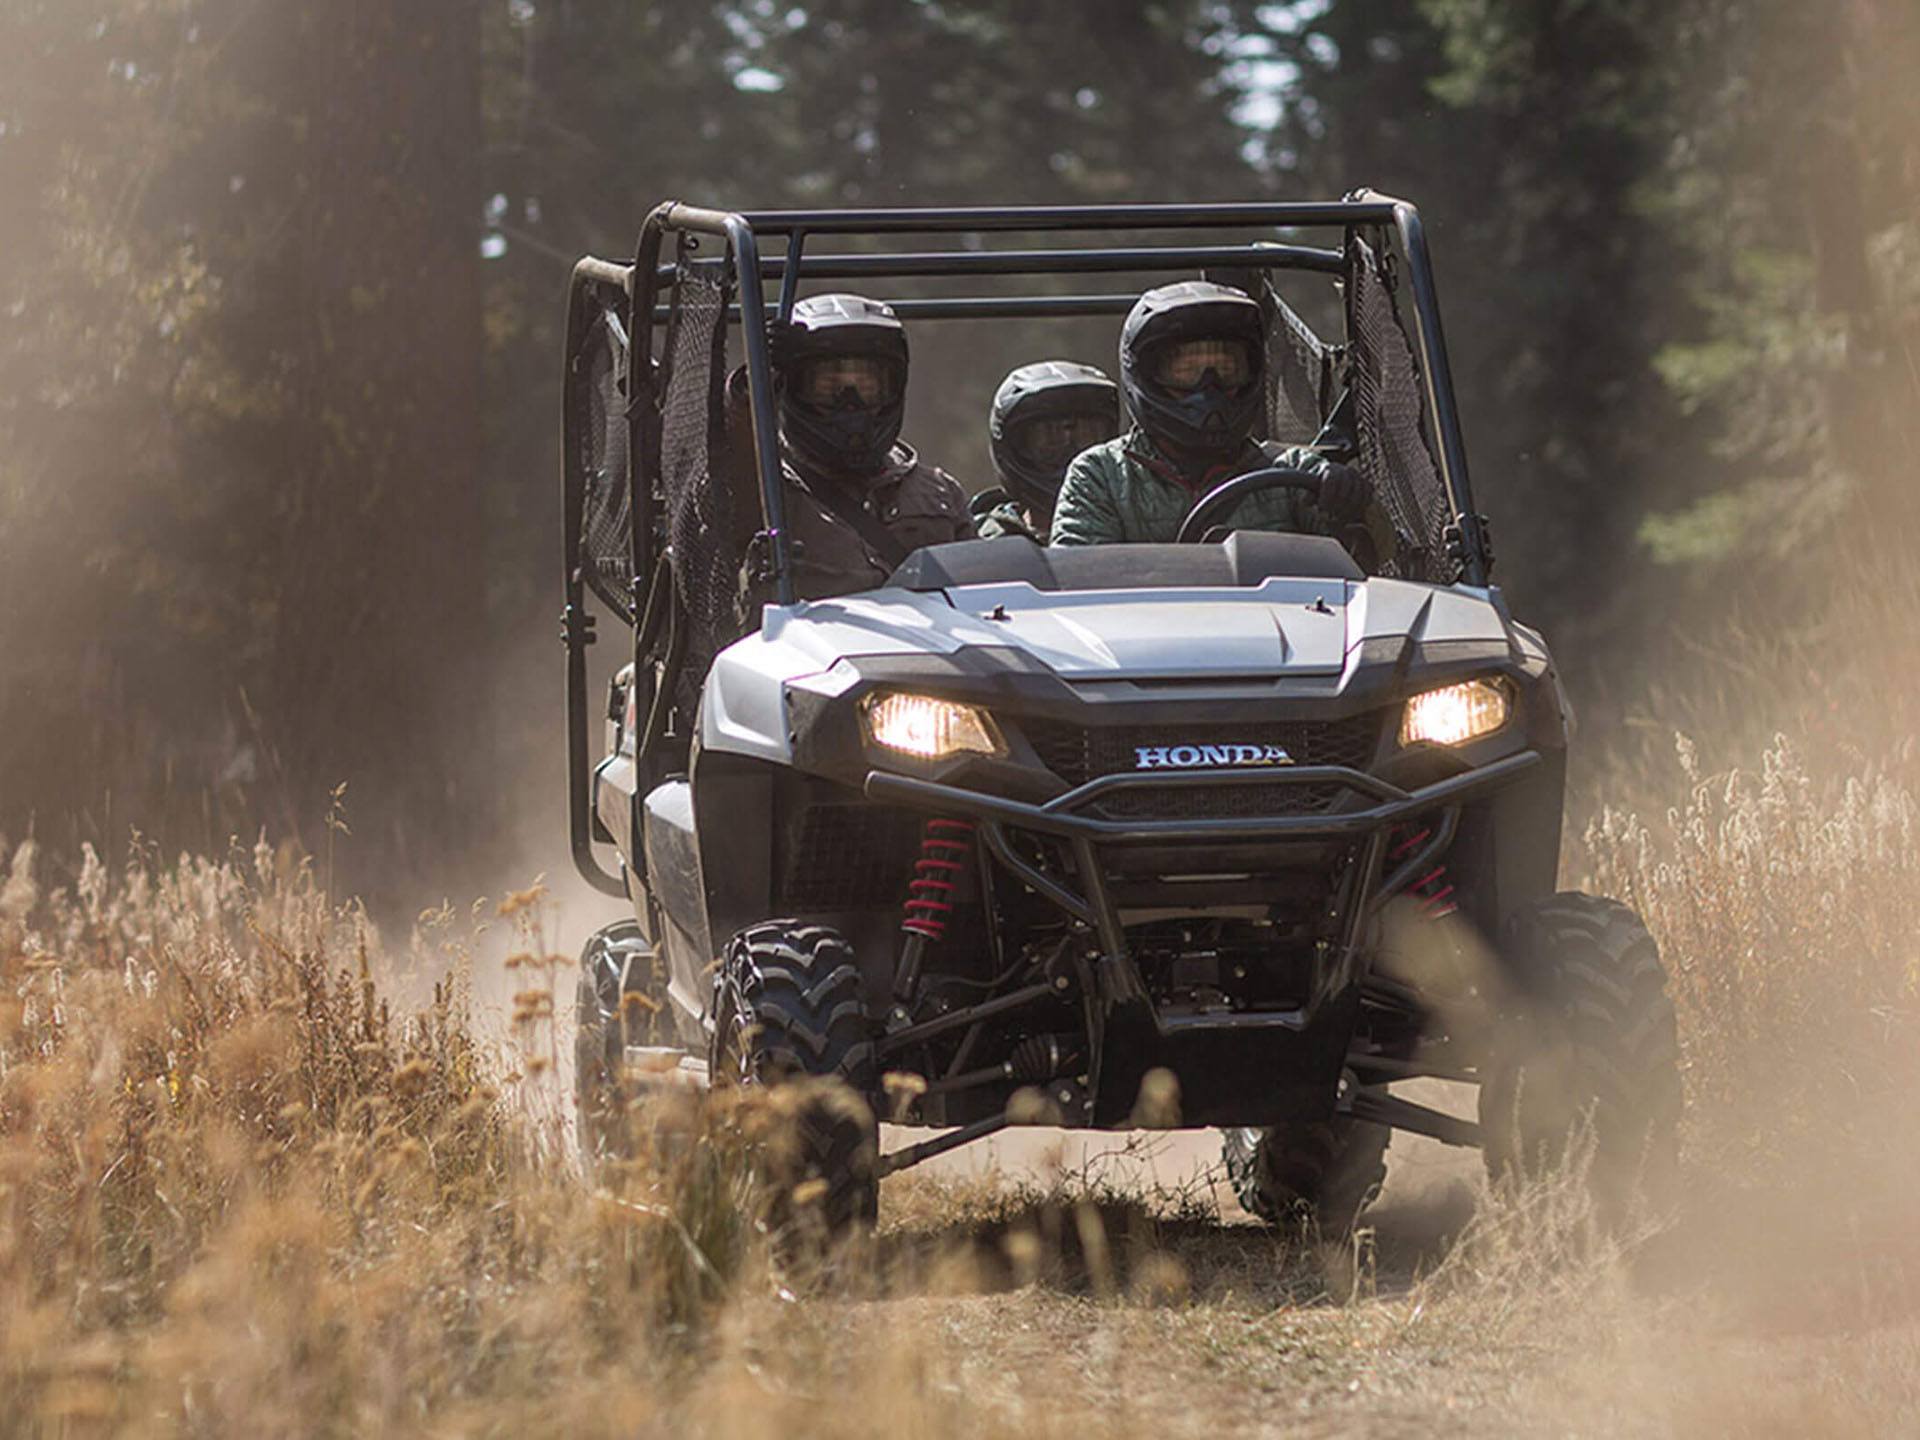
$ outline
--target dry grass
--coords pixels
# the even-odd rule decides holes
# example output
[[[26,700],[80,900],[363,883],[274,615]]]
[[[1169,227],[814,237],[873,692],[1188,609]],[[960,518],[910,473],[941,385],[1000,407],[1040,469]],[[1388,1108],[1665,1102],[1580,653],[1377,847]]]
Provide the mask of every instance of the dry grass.
[[[0,1435],[389,1433],[919,1436],[1245,1433],[1530,1433],[1569,1426],[1612,1433],[1898,1433],[1920,1405],[1918,1192],[1904,1107],[1916,1046],[1913,800],[1895,763],[1820,779],[1782,742],[1750,773],[1707,775],[1682,748],[1682,801],[1663,816],[1601,815],[1585,839],[1594,881],[1644,910],[1673,963],[1684,1025],[1695,1207],[1672,1232],[1623,1244],[1595,1231],[1576,1178],[1460,1205],[1389,1198],[1370,1233],[1345,1246],[1309,1245],[1222,1216],[1204,1188],[1145,1194],[1098,1173],[1065,1173],[1038,1187],[905,1176],[887,1182],[884,1227],[861,1264],[806,1285],[778,1265],[749,1216],[746,1156],[780,1117],[736,1101],[656,1103],[635,1161],[586,1180],[572,1167],[556,1089],[556,988],[571,978],[542,935],[538,893],[509,897],[511,1023],[497,1042],[480,1039],[461,917],[439,911],[396,953],[294,859],[267,851],[164,865],[138,850],[114,875],[88,854],[67,886],[48,890],[30,846],[0,856]]]
[[[1594,888],[1629,901],[1646,917],[1668,959],[1681,1018],[1694,1127],[1689,1148],[1696,1161],[1713,1165],[1808,1163],[1810,1146],[1832,1142],[1847,1156],[1879,1148],[1860,1128],[1880,1126],[1920,1075],[1920,929],[1914,891],[1920,876],[1920,805],[1886,763],[1863,763],[1851,773],[1822,779],[1810,770],[1796,745],[1781,736],[1752,769],[1705,775],[1690,741],[1677,745],[1682,801],[1652,823],[1632,814],[1604,810],[1584,837]]]

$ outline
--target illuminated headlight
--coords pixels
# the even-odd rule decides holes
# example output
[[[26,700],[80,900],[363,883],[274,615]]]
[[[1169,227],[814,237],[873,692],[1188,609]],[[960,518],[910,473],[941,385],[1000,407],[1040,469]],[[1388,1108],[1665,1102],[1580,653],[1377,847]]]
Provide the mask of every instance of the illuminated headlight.
[[[979,707],[926,696],[902,693],[889,693],[871,698],[864,707],[863,718],[868,737],[879,746],[917,757],[938,760],[962,754],[1004,755],[1007,751],[989,714]]]
[[[1511,693],[1504,679],[1487,677],[1446,686],[1412,697],[1406,704],[1399,739],[1403,746],[1426,741],[1451,747],[1496,732],[1508,722],[1511,714]]]

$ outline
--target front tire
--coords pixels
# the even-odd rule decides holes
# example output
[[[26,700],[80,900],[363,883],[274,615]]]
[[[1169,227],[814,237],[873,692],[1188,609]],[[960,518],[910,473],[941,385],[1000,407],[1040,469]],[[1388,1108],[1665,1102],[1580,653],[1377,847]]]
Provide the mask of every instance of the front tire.
[[[776,1230],[813,1229],[831,1240],[878,1219],[878,1129],[868,1098],[876,1088],[876,1056],[857,963],[845,938],[829,927],[779,919],[745,930],[733,938],[717,978],[711,1070],[715,1083],[765,1089],[814,1082],[814,1091],[801,1097],[791,1116],[791,1129],[770,1148],[771,1213]]]
[[[1639,1196],[1661,1210],[1675,1198],[1681,1089],[1675,1015],[1656,943],[1639,917],[1623,903],[1576,893],[1562,893],[1521,908],[1506,921],[1500,950],[1509,985],[1479,1101],[1486,1162],[1493,1180],[1536,1175],[1564,1163],[1573,1144],[1584,1138],[1592,1147],[1590,1179],[1603,1218],[1615,1223]]]
[[[1243,1208],[1268,1223],[1311,1226],[1329,1237],[1351,1232],[1362,1210],[1378,1192],[1385,1176],[1385,1153],[1390,1136],[1389,1128],[1340,1115],[1326,1121],[1282,1125],[1264,1129],[1229,1129],[1223,1133],[1223,1159],[1229,1180]]]

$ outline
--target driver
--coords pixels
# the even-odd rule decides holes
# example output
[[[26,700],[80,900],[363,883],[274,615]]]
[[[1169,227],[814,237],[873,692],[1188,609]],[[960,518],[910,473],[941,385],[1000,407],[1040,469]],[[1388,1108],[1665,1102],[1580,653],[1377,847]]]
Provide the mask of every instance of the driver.
[[[1007,375],[994,396],[989,418],[990,452],[1001,486],[975,495],[971,509],[983,539],[1018,534],[1046,544],[1057,497],[1069,462],[1083,450],[1113,437],[1119,431],[1119,391],[1110,378],[1095,367],[1057,359],[1021,366]]]
[[[790,323],[776,337],[776,364],[785,506],[796,591],[802,599],[817,599],[879,587],[912,549],[974,536],[964,488],[947,472],[923,460],[901,439],[909,361],[906,331],[888,304],[854,294],[828,294],[806,298],[794,305]],[[760,522],[745,368],[729,380],[727,414],[730,507],[742,554]]]
[[[1318,497],[1287,488],[1260,492],[1246,499],[1233,518],[1237,528],[1328,534],[1370,518],[1370,488],[1357,472],[1303,447],[1286,447],[1249,438],[1263,407],[1264,323],[1259,306],[1243,291],[1206,281],[1186,281],[1146,291],[1124,321],[1120,347],[1120,383],[1135,424],[1124,435],[1081,453],[1068,468],[1056,508],[1050,543],[1057,545],[1174,541],[1184,517],[1204,495],[1229,479],[1265,467],[1301,468],[1322,478]]]

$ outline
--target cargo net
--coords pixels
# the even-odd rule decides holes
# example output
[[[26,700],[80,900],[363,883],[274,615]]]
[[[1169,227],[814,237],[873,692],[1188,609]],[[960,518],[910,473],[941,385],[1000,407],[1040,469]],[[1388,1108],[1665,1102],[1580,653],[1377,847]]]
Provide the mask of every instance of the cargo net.
[[[1259,303],[1265,319],[1266,403],[1261,437],[1287,445],[1311,445],[1319,438],[1328,413],[1332,351],[1282,298],[1267,271],[1249,267],[1216,267],[1203,269],[1202,278],[1243,291]]]
[[[667,378],[662,404],[660,471],[666,530],[684,644],[680,692],[674,699],[690,715],[715,653],[743,634],[740,580],[744,559],[734,539],[724,478],[710,473],[724,441],[725,318],[728,295],[728,278],[717,270],[682,266],[676,282],[667,347]]]
[[[1397,553],[1382,570],[1404,578],[1444,584],[1458,579],[1459,564],[1449,555],[1445,532],[1455,519],[1423,426],[1423,387],[1380,255],[1357,235],[1353,239],[1348,321],[1359,466],[1387,513],[1398,536]]]
[[[617,315],[605,310],[592,322],[578,360],[578,382],[572,386],[572,461],[580,478],[582,502],[580,532],[583,579],[594,595],[632,624],[634,618],[628,527],[629,500],[627,451],[628,337]]]
[[[1326,415],[1327,376],[1329,359],[1327,347],[1277,293],[1269,291],[1267,347],[1269,374],[1267,401],[1267,437],[1286,445],[1310,445],[1319,437]]]

